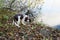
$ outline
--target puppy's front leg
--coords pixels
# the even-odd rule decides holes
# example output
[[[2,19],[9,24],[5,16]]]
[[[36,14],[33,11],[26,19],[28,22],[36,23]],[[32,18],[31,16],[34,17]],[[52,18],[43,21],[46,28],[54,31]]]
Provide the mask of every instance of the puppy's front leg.
[[[18,16],[18,20],[17,23],[19,26],[20,22],[20,16]]]
[[[14,20],[13,21],[12,25],[14,25],[20,27]]]
[[[21,27],[15,22],[14,22],[16,26]]]
[[[19,27],[21,26],[19,26],[20,22],[20,16],[18,16],[18,19],[17,23],[14,24]]]
[[[22,19],[22,24],[25,25],[27,24],[24,23],[24,19]]]

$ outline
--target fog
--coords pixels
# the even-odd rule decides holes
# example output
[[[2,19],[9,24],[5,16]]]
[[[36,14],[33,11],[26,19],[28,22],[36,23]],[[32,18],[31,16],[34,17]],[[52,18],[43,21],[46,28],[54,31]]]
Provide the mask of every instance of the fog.
[[[60,24],[60,0],[45,0],[45,2],[42,8],[42,15],[43,23],[44,23],[51,26],[56,26],[54,25]]]

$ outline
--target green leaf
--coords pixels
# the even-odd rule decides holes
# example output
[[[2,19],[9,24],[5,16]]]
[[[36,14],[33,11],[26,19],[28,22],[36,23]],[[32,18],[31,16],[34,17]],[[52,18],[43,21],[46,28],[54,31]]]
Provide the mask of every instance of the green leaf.
[[[3,18],[4,20],[8,20],[9,18],[7,15],[3,15]]]
[[[3,25],[0,21],[0,26],[2,26]]]
[[[3,32],[0,32],[0,36],[4,35],[3,34]]]

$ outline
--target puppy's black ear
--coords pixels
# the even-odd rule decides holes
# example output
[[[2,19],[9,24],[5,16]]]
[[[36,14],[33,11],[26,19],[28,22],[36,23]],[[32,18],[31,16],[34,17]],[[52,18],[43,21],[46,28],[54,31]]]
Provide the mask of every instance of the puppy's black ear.
[[[24,14],[27,15],[30,17],[34,17],[33,12],[30,10],[29,10]]]
[[[29,19],[29,22],[31,22],[31,19]]]
[[[25,15],[29,15],[30,13],[29,9],[25,14]]]

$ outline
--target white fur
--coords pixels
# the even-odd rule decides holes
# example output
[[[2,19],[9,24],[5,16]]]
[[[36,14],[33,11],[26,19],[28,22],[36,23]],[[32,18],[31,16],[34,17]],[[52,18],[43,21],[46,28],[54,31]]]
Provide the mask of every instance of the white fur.
[[[17,23],[19,26],[20,22],[20,16],[18,16],[18,20]]]
[[[25,15],[24,16],[22,20],[22,22],[20,19],[20,16],[18,16],[18,21],[15,22],[13,19],[13,24],[16,26],[21,27],[19,26],[20,22],[20,21],[23,23],[21,24],[26,25],[24,19],[25,21],[25,18],[29,16]]]
[[[22,24],[25,25],[26,25],[24,20],[25,20],[26,17],[28,17],[26,14],[22,20]]]

